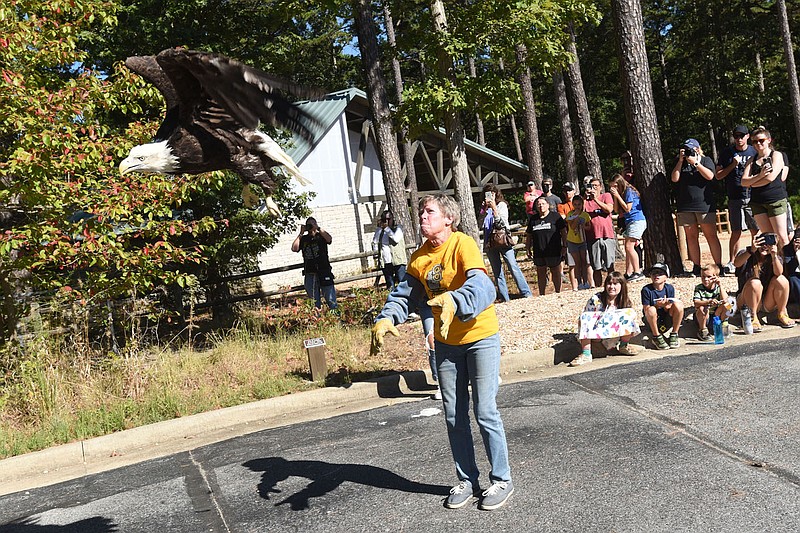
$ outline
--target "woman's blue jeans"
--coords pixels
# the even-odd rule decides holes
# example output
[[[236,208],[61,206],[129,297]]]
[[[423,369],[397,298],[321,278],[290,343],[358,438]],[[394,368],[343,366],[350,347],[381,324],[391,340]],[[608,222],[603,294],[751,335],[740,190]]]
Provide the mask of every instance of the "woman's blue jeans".
[[[442,395],[449,441],[459,481],[470,481],[476,490],[479,486],[479,475],[469,417],[470,398],[469,387],[471,383],[474,416],[478,424],[487,456],[491,465],[490,481],[510,481],[511,477],[505,431],[496,403],[496,397],[499,385],[500,347],[499,333],[469,344],[454,346],[435,341],[440,391]]]
[[[493,248],[486,251],[497,285],[500,296],[503,301],[509,301],[510,298],[504,273],[503,264],[503,258],[507,265],[522,297],[531,297],[532,293],[522,272],[516,261],[514,248],[509,248],[506,250],[499,248]]]

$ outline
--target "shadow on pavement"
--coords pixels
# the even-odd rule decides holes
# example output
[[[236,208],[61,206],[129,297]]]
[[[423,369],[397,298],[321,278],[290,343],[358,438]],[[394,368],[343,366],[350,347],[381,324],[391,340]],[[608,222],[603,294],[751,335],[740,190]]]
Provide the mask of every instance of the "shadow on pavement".
[[[323,461],[307,460],[292,461],[279,457],[268,457],[246,462],[242,465],[255,472],[263,472],[262,479],[258,486],[259,493],[262,498],[270,500],[270,494],[277,494],[281,492],[275,485],[293,476],[308,478],[312,482],[302,490],[283,499],[274,505],[290,504],[292,510],[304,510],[310,508],[310,499],[323,496],[335,489],[345,481],[376,487],[412,493],[420,493],[443,496],[449,495],[450,486],[424,484],[409,480],[383,468],[368,465],[328,463]]]
[[[117,526],[109,519],[101,517],[93,517],[69,524],[63,525],[37,525],[37,519],[27,518],[8,523],[4,525],[0,525],[0,533],[109,533],[118,531]]]

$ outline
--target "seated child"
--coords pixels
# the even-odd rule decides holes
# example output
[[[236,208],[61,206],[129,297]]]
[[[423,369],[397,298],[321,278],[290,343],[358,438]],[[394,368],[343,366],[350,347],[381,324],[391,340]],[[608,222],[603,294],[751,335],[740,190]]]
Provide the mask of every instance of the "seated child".
[[[649,327],[653,336],[652,340],[657,350],[676,348],[680,346],[678,334],[684,314],[683,305],[679,299],[675,297],[675,291],[674,286],[666,282],[669,275],[669,268],[665,263],[657,262],[648,270],[652,282],[644,286],[641,291],[644,320]],[[668,339],[664,338],[664,334],[671,326],[671,332]]]
[[[584,310],[579,319],[579,337],[582,353],[570,362],[568,366],[579,366],[592,361],[591,344],[592,340],[601,340],[604,346],[610,350],[609,354],[636,355],[641,349],[629,344],[630,339],[640,332],[637,314],[632,307],[628,296],[627,283],[623,275],[615,271],[608,274],[604,282],[604,291],[593,295],[587,303]]]
[[[716,316],[720,317],[724,332],[729,329],[726,302],[728,295],[721,285],[719,278],[719,267],[712,263],[704,266],[701,272],[701,283],[695,287],[693,297],[695,312],[695,318],[698,328],[698,340],[707,341],[713,337],[709,334],[708,325],[711,317]]]

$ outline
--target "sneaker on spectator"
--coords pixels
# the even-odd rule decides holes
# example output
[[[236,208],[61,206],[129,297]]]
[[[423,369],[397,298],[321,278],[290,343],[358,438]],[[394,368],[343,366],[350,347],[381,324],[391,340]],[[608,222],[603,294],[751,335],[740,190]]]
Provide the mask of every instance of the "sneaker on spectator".
[[[657,350],[666,350],[670,347],[667,341],[662,334],[660,334],[653,337],[652,341],[654,345]]]
[[[735,274],[735,270],[736,270],[734,265],[733,262],[730,262],[725,265],[724,264],[723,270],[726,274],[733,275]]]
[[[506,482],[500,481],[494,481],[490,487],[482,493],[482,499],[478,507],[483,510],[494,510],[504,505],[508,499],[514,492],[513,484],[510,480]]]
[[[673,349],[678,348],[679,348],[680,344],[678,334],[674,332],[670,334],[668,342],[669,348]]]
[[[470,481],[462,481],[457,485],[450,489],[450,494],[445,503],[445,507],[451,509],[458,509],[470,502],[474,494],[473,488]]]
[[[709,341],[711,338],[709,334],[709,330],[705,328],[704,328],[699,331],[698,336],[698,340],[703,341]]]
[[[437,400],[442,400],[442,395],[440,387],[437,386],[437,388],[436,392],[432,395],[432,399]]]
[[[642,281],[646,278],[642,272],[635,272],[628,278],[628,282],[633,282]]]

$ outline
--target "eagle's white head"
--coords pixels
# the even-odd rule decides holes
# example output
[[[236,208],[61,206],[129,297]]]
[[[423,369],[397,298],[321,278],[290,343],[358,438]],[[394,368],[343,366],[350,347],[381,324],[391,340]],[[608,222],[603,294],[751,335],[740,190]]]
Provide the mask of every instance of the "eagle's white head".
[[[119,168],[122,175],[132,172],[136,172],[146,174],[171,174],[179,172],[179,160],[173,153],[166,140],[137,146],[132,149],[128,157],[120,163]]]

